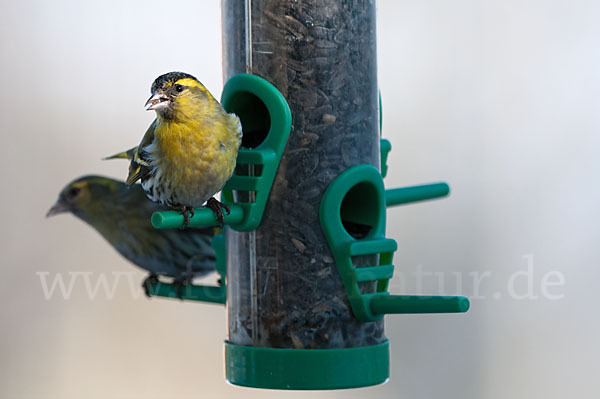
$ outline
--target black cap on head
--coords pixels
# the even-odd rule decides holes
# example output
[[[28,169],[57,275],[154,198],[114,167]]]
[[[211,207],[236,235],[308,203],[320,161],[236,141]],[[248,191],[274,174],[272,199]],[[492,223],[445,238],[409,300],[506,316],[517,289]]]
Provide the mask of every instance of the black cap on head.
[[[158,89],[162,87],[165,83],[170,82],[172,83],[181,79],[188,78],[198,81],[195,77],[189,74],[181,72],[170,72],[160,76],[156,78],[151,87],[151,92],[154,93]]]

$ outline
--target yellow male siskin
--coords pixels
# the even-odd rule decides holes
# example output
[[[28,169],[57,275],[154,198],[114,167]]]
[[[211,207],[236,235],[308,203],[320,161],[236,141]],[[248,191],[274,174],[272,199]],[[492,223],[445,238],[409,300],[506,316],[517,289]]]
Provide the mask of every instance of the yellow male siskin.
[[[212,196],[222,189],[233,173],[242,135],[240,120],[236,115],[227,113],[219,103],[195,77],[181,72],[171,72],[160,76],[153,83],[151,89],[152,94],[146,105],[146,109],[156,111],[157,116],[150,126],[136,150],[130,165],[127,184],[131,185],[140,179],[146,194],[151,200],[181,211],[185,220],[185,225],[189,224],[188,211],[193,217],[193,209],[202,206],[206,201],[206,206],[213,210],[222,226],[224,221],[222,208],[229,212],[227,207]]]
[[[199,229],[182,229],[155,230],[150,221],[153,212],[166,210],[166,208],[147,199],[140,185],[127,186],[124,182],[100,176],[85,176],[77,179],[67,185],[61,192],[57,201],[47,213],[47,217],[62,213],[69,212],[82,220],[98,231],[120,254],[133,263],[151,273],[143,285],[148,295],[149,282],[157,281],[159,275],[174,278],[174,282],[181,288],[193,278],[205,275],[215,270],[216,255],[210,244],[214,232],[213,228]]]

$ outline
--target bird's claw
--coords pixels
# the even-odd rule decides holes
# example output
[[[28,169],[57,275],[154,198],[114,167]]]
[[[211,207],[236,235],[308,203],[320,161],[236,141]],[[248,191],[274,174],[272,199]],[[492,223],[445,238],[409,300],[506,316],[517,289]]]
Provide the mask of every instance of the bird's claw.
[[[194,208],[189,206],[181,205],[174,208],[181,213],[184,218],[183,228],[184,228],[188,227],[190,222],[190,218],[194,216]]]
[[[176,294],[178,299],[183,300],[184,294],[184,289],[186,289],[186,295],[190,294],[189,293],[188,288],[190,284],[191,286],[192,280],[190,277],[186,277],[182,278],[176,278],[173,282],[173,286],[177,287],[176,288]]]
[[[218,221],[221,228],[225,227],[224,226],[224,216],[223,211],[224,209],[227,215],[231,214],[230,213],[230,208],[225,204],[217,200],[212,196],[207,202],[206,207],[207,207],[215,212]]]
[[[153,284],[155,284],[159,283],[159,280],[158,275],[152,273],[148,275],[148,277],[142,282],[142,286],[144,290],[146,296],[149,298],[151,297],[151,293],[150,291],[151,289]]]

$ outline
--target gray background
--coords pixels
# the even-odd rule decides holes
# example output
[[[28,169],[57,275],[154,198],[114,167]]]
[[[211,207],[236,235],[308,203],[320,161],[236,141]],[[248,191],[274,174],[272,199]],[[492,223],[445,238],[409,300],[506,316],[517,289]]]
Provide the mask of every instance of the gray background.
[[[387,187],[441,180],[449,182],[453,191],[450,199],[393,209],[389,213],[388,235],[399,242],[393,292],[462,294],[472,297],[472,309],[465,315],[387,316],[386,331],[391,340],[392,369],[389,383],[368,389],[314,393],[314,397],[469,398],[533,398],[596,397],[600,391],[597,376],[599,316],[594,293],[599,275],[598,183],[599,70],[600,3],[581,0],[427,1],[379,1],[378,25],[379,76],[384,102],[384,135],[393,142]],[[8,398],[36,398],[299,397],[304,393],[251,390],[228,385],[223,379],[222,344],[225,334],[225,313],[222,307],[132,296],[128,284],[121,280],[111,300],[102,292],[90,300],[80,275],[68,300],[57,294],[46,301],[37,272],[59,273],[90,272],[94,284],[99,275],[136,271],[94,231],[70,215],[44,220],[45,213],[64,184],[81,174],[96,173],[125,178],[125,162],[101,162],[101,157],[137,144],[154,115],[143,110],[151,81],[160,73],[178,69],[195,74],[218,97],[222,86],[220,60],[220,13],[218,2],[180,1],[96,1],[3,1],[0,16],[0,176],[4,222],[0,234],[2,277],[0,281],[0,396]],[[545,274],[549,282],[565,281],[542,291]],[[135,288],[145,275],[137,270],[133,278]],[[485,276],[477,290],[472,279]],[[418,270],[425,274],[419,288]]]

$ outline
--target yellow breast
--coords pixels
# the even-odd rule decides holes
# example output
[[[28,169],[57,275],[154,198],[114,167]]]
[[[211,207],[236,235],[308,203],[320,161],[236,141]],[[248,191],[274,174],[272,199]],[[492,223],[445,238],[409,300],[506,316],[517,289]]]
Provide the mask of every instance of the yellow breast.
[[[189,119],[182,122],[159,120],[155,132],[155,152],[156,167],[160,169],[163,185],[170,186],[179,202],[189,205],[199,206],[216,192],[221,190],[226,181],[230,178],[233,172],[241,139],[241,131],[237,117],[227,114],[223,111],[221,115]]]

